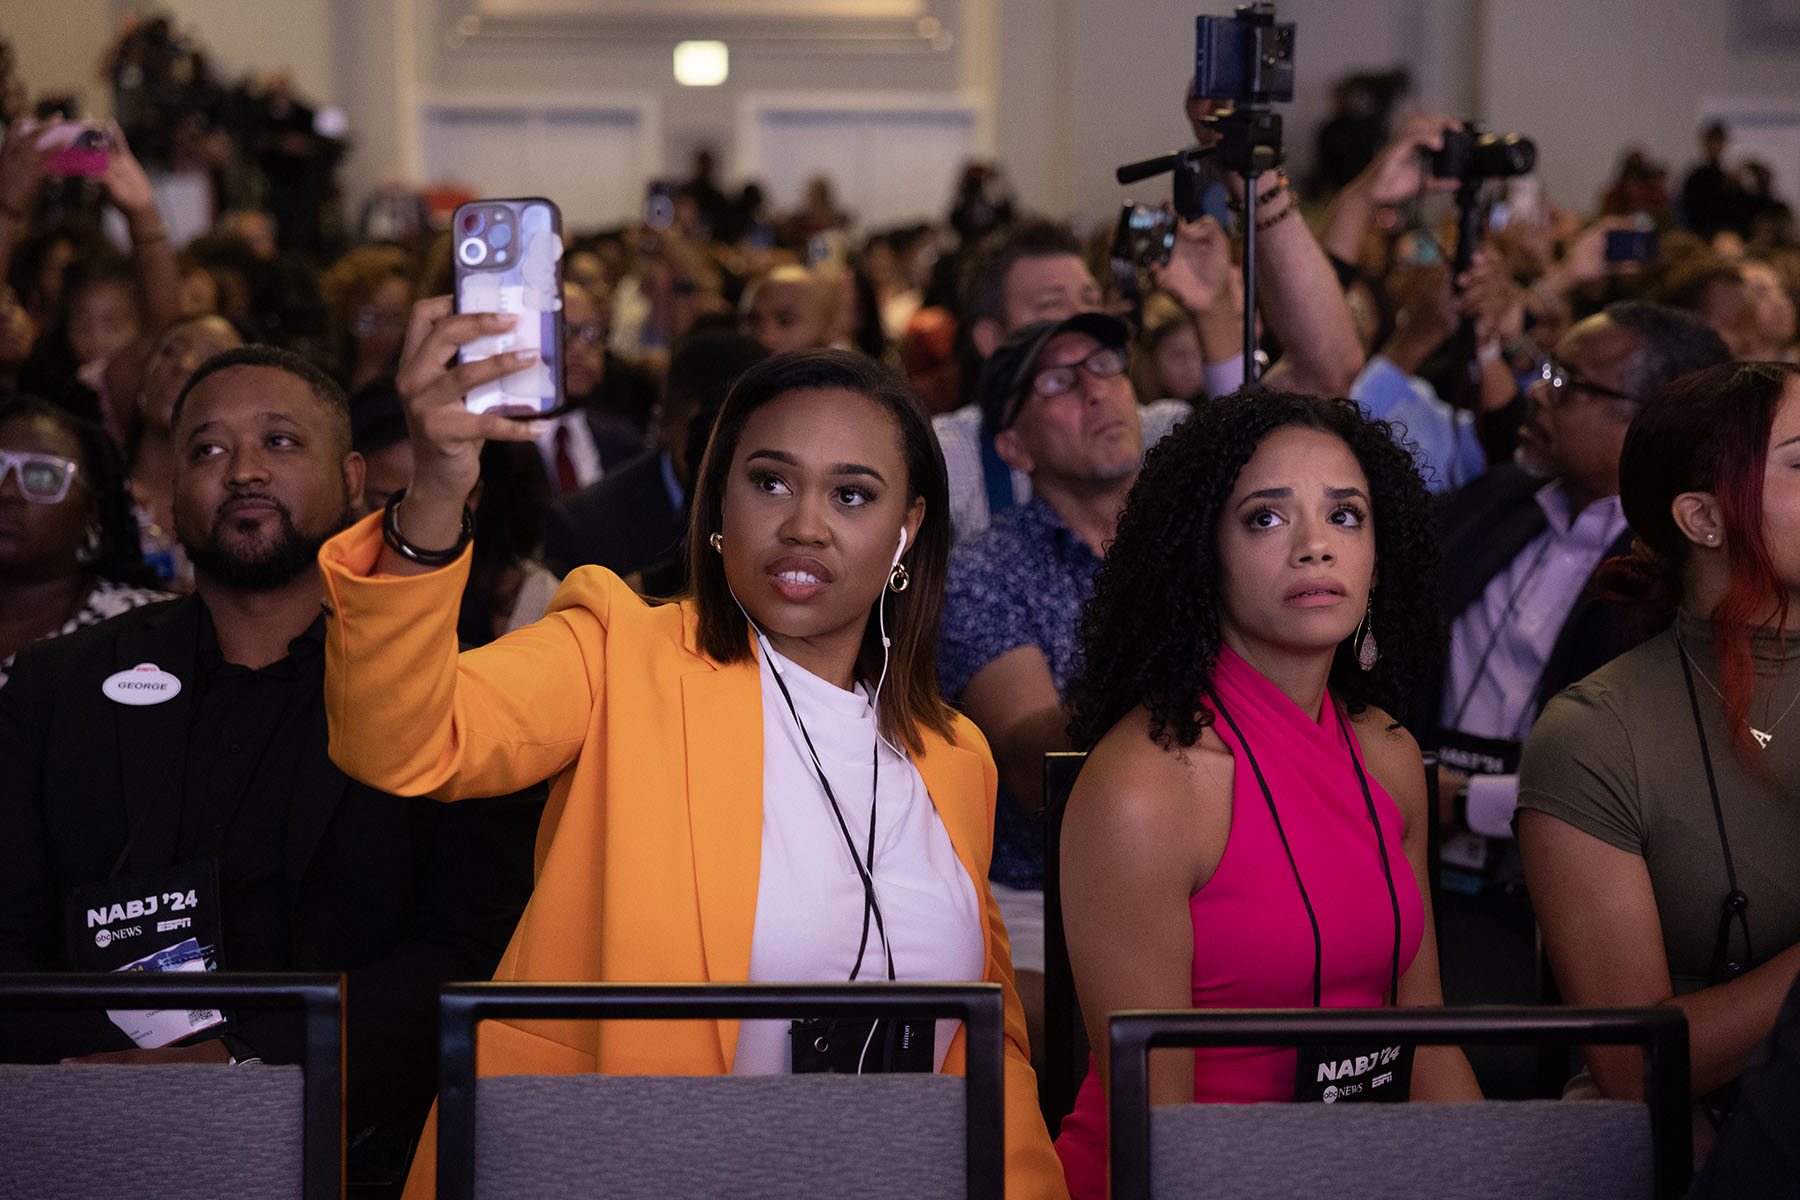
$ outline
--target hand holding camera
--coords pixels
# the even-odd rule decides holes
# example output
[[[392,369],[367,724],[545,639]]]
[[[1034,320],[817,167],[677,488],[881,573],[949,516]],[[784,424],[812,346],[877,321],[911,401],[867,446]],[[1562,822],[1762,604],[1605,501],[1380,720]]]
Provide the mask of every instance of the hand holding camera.
[[[0,148],[0,212],[21,223],[28,215],[39,185],[45,174],[45,164],[55,150],[39,147],[36,122],[21,119],[8,131]]]
[[[1150,265],[1150,276],[1155,285],[1178,301],[1190,314],[1198,316],[1209,313],[1231,296],[1230,277],[1232,264],[1228,239],[1219,224],[1209,216],[1196,221],[1179,221],[1166,262]]]
[[[39,148],[50,152],[44,164],[44,173],[55,176],[80,176],[97,177],[105,173],[113,149],[112,132],[99,122],[56,120],[42,126],[33,125]]]
[[[1402,203],[1420,192],[1439,192],[1453,189],[1456,181],[1422,171],[1422,159],[1435,156],[1442,151],[1446,138],[1461,131],[1461,122],[1434,113],[1418,112],[1407,117],[1396,134],[1371,163],[1348,187],[1366,190],[1369,200],[1376,205],[1390,205]]]

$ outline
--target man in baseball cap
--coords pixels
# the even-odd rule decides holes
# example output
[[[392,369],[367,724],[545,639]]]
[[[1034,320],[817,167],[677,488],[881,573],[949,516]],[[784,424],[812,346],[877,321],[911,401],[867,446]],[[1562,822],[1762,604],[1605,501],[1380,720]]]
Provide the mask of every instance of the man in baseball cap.
[[[985,530],[959,544],[951,557],[939,655],[940,686],[986,734],[1000,771],[1001,791],[990,879],[1009,931],[1018,982],[1029,1020],[1042,1018],[1043,917],[1042,754],[1067,747],[1062,694],[1071,673],[1077,623],[1106,543],[1112,537],[1143,452],[1138,402],[1128,375],[1127,327],[1115,317],[1083,311],[1059,320],[1032,321],[1016,329],[989,354],[977,389],[983,423],[1003,461],[1030,476],[1032,498],[1000,514]],[[1032,1029],[1034,1047],[1042,1042],[1039,1024]]]

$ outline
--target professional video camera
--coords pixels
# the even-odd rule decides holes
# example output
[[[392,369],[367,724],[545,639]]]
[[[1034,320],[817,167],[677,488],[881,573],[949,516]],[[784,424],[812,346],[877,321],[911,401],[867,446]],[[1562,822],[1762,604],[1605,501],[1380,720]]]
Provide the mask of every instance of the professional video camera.
[[[1483,133],[1470,123],[1462,129],[1445,131],[1442,150],[1424,153],[1425,167],[1436,178],[1477,182],[1489,179],[1510,178],[1526,174],[1534,169],[1536,160],[1536,143],[1517,133],[1497,134]]]
[[[1231,105],[1205,122],[1219,136],[1213,146],[1190,148],[1117,168],[1116,181],[1125,185],[1165,172],[1174,172],[1172,215],[1166,210],[1127,203],[1122,210],[1112,251],[1116,268],[1127,272],[1166,262],[1175,243],[1176,216],[1191,222],[1206,213],[1205,199],[1216,181],[1209,178],[1204,165],[1210,156],[1220,169],[1241,175],[1247,183],[1242,227],[1244,243],[1245,362],[1254,362],[1255,294],[1254,267],[1256,178],[1278,168],[1282,161],[1282,118],[1270,109],[1271,103],[1293,99],[1295,24],[1276,22],[1274,3],[1260,2],[1240,6],[1232,17],[1197,16],[1194,98]]]

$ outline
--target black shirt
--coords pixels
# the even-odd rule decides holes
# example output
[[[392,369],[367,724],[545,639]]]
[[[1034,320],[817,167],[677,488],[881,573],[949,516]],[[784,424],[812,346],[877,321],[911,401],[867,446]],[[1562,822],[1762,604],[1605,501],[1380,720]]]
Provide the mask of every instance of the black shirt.
[[[322,695],[324,670],[324,616],[289,643],[289,655],[256,671],[224,660],[210,614],[202,609],[196,653],[195,706],[189,728],[177,860],[187,862],[210,858],[220,862],[221,968],[240,971],[292,969],[284,861],[289,819],[309,726],[304,718]]]

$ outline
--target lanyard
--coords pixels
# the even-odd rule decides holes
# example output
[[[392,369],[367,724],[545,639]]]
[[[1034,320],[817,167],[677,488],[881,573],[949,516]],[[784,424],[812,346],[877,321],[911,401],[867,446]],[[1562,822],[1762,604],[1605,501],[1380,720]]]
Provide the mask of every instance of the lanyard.
[[[896,980],[894,964],[872,878],[875,856],[876,811],[879,773],[879,742],[872,751],[871,806],[866,856],[859,853],[810,737],[774,660],[770,658],[769,667],[810,755],[817,775],[862,883],[865,902],[862,933],[856,960],[850,975],[850,982],[857,979],[868,944],[871,914],[885,954],[888,980]]]
[[[1537,582],[1543,569],[1549,551],[1557,539],[1552,535],[1544,540],[1525,575],[1513,589],[1501,614],[1496,620],[1489,637],[1478,658],[1467,688],[1446,725],[1452,729],[1461,730],[1463,717],[1477,690],[1500,639],[1504,636],[1526,590]],[[1525,715],[1529,715],[1531,699],[1527,697]],[[1518,733],[1516,721],[1514,733]]]
[[[1250,746],[1228,711],[1215,694],[1211,697],[1213,706],[1231,729],[1252,769],[1278,833],[1309,920],[1314,945],[1313,1008],[1322,1007],[1322,940],[1319,924],[1283,826],[1271,791]],[[1342,712],[1327,694],[1326,702],[1331,705],[1346,739],[1352,763],[1360,784],[1382,864],[1393,913],[1393,947],[1390,977],[1391,985],[1390,1002],[1397,1005],[1398,969],[1401,941],[1401,918],[1392,870],[1366,774],[1358,757]]]
[[[1711,983],[1718,984],[1737,977],[1753,961],[1747,917],[1748,897],[1739,887],[1724,822],[1721,803],[1688,655],[1677,634],[1676,643],[1707,781],[1726,872],[1728,891],[1722,900],[1719,923],[1712,958]],[[1729,958],[1730,928],[1735,919],[1743,932],[1744,956],[1740,962]]]

